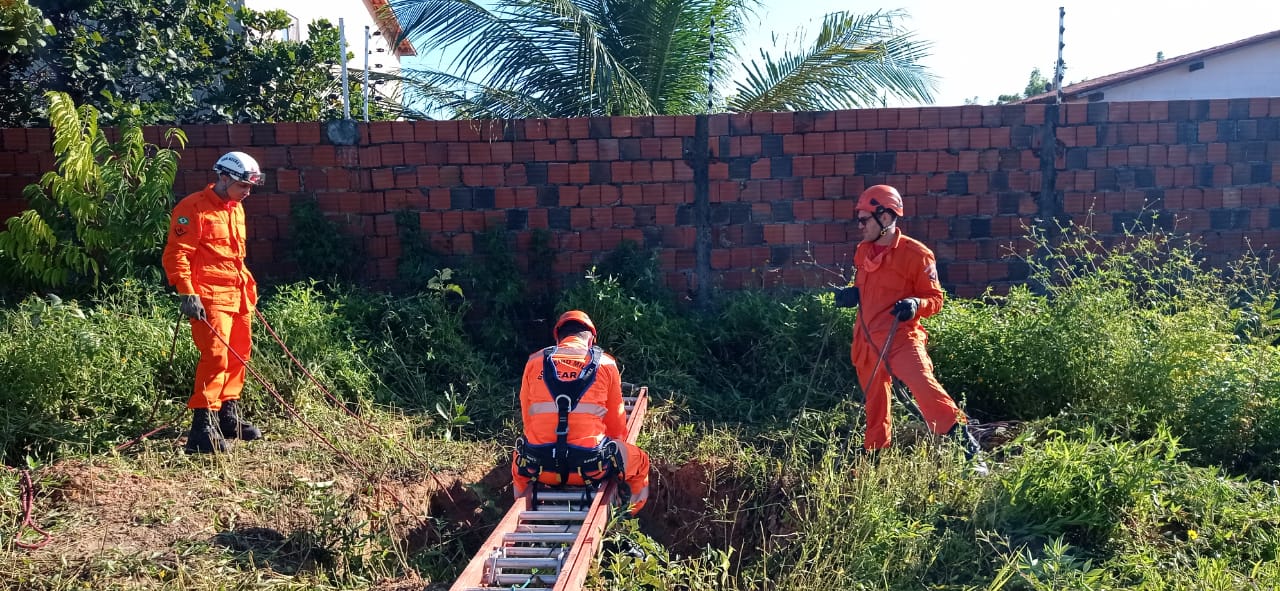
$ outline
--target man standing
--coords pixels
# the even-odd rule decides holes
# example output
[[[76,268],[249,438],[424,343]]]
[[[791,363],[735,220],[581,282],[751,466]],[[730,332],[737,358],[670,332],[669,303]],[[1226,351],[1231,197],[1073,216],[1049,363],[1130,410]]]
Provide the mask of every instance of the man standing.
[[[245,215],[241,203],[254,187],[263,185],[263,175],[257,161],[243,152],[233,151],[222,156],[212,168],[217,175],[216,182],[180,201],[174,209],[162,260],[168,281],[175,287],[181,299],[180,312],[190,318],[193,340],[201,355],[195,374],[194,392],[188,402],[188,408],[193,410],[193,420],[185,448],[188,452],[205,453],[230,451],[229,438],[252,440],[262,437],[260,429],[241,420],[238,403],[245,380],[245,365],[251,353],[251,320],[258,298],[256,281],[245,265]]]
[[[620,375],[615,359],[594,345],[598,331],[585,312],[574,310],[562,314],[552,331],[557,344],[530,355],[524,370],[520,394],[522,411],[523,435],[513,455],[512,472],[515,497],[526,496],[533,479],[549,485],[582,485],[611,478],[619,478],[622,501],[633,517],[647,501],[649,482],[649,458],[646,452],[626,441],[626,416],[622,396]]]
[[[870,451],[889,447],[891,440],[890,396],[892,381],[895,377],[907,386],[916,400],[924,420],[932,433],[956,436],[970,460],[978,455],[979,447],[968,431],[966,416],[935,378],[932,363],[926,351],[927,332],[918,321],[941,311],[945,294],[938,280],[935,257],[931,250],[918,241],[904,235],[895,223],[904,215],[902,198],[895,188],[887,185],[877,185],[864,190],[855,207],[861,240],[855,252],[856,285],[841,289],[836,295],[836,305],[842,307],[861,306],[854,327],[851,356],[865,394],[866,428],[864,448]],[[984,473],[986,469],[979,459],[978,470]]]

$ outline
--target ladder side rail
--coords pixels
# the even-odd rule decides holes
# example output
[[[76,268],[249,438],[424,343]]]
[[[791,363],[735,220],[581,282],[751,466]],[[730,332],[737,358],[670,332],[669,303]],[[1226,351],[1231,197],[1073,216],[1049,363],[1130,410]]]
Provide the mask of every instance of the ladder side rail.
[[[496,548],[504,546],[504,535],[515,531],[521,513],[527,509],[528,497],[523,497],[516,500],[513,505],[482,545],[479,550],[456,580],[450,591],[463,591],[464,589],[481,586],[481,580],[491,552]]]

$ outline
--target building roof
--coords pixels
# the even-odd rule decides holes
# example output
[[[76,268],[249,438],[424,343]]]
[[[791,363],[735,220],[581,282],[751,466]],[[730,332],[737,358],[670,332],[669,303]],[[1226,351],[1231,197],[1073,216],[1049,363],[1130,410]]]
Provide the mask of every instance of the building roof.
[[[1277,30],[1191,53],[1167,59],[1129,70],[1108,75],[1074,84],[1066,85],[1061,89],[1065,101],[1080,97],[1093,91],[1144,77],[1182,65],[1189,64],[1211,56],[1229,52],[1245,47],[1266,42],[1280,37],[1280,30]],[[1057,94],[1054,90],[1037,95],[1016,102],[1021,104],[1032,103],[1053,103]]]
[[[400,22],[395,12],[389,4],[388,0],[363,0],[364,4],[373,18],[382,34],[389,44],[393,42],[400,37],[402,31]],[[395,53],[399,57],[418,55],[408,39],[403,39],[395,48]]]

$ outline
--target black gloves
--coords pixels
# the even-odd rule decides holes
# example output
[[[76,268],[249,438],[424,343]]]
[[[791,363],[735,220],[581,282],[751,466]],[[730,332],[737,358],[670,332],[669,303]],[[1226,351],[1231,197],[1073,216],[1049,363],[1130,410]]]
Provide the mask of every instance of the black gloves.
[[[916,298],[904,298],[896,303],[890,312],[896,316],[898,320],[903,322],[913,319],[917,313],[919,306],[919,300]]]
[[[835,305],[840,308],[849,308],[859,306],[860,295],[859,288],[855,286],[849,286],[841,288],[835,291]]]
[[[206,313],[199,296],[194,295],[181,295],[180,312],[191,319],[198,319],[202,320],[206,319]]]

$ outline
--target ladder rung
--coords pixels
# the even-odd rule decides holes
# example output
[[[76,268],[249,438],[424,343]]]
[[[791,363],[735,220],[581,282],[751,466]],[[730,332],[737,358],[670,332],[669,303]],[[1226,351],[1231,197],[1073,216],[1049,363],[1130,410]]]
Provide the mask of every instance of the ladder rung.
[[[536,511],[525,511],[521,513],[519,519],[523,521],[581,521],[585,520],[587,514],[587,510],[578,511],[570,510],[540,510]]]
[[[560,559],[563,552],[567,557],[567,549],[559,547],[530,547],[504,546],[502,548],[504,556],[510,558],[553,558]]]
[[[494,566],[499,569],[549,569],[558,570],[561,565],[561,561],[556,558],[499,558],[493,561]]]
[[[504,586],[530,584],[526,587],[520,587],[523,589],[530,589],[547,588],[532,586],[540,583],[554,585],[558,576],[551,574],[541,574],[537,575],[519,574],[501,574],[496,577],[496,582],[500,585]]]
[[[521,523],[516,526],[516,532],[521,533],[570,533],[575,534],[581,529],[581,525],[551,524],[541,524],[535,523],[529,524]]]
[[[510,589],[510,587],[465,587],[459,591],[499,591],[502,589]],[[523,591],[531,591],[548,590],[553,589],[553,587],[543,586],[529,586],[519,588]]]
[[[577,533],[527,533],[517,532],[504,534],[504,542],[509,543],[538,543],[555,544],[559,543],[568,544],[572,544],[576,539]]]

